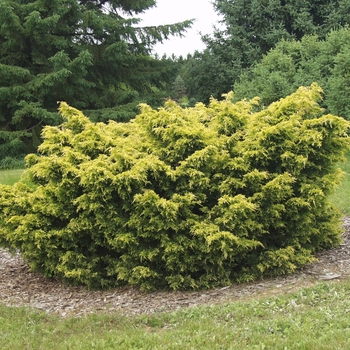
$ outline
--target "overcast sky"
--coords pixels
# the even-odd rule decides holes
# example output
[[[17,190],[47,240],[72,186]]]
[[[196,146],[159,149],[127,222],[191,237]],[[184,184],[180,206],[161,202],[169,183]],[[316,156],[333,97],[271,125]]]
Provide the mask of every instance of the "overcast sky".
[[[161,44],[157,44],[154,48],[155,52],[161,56],[165,53],[169,56],[174,53],[177,57],[181,55],[186,57],[188,53],[192,53],[196,50],[202,51],[206,46],[201,41],[201,36],[199,32],[203,34],[208,34],[212,33],[214,24],[216,24],[219,18],[213,8],[211,0],[157,0],[157,7],[154,7],[148,10],[143,14],[138,16],[144,20],[139,25],[144,26],[153,25],[170,24],[194,18],[196,19],[191,29],[189,29],[183,38],[173,37]]]

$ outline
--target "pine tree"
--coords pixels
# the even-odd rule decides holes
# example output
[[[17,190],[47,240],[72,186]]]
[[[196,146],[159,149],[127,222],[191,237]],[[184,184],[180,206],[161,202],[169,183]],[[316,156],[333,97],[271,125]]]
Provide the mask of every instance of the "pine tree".
[[[75,107],[84,110],[93,120],[127,120],[136,115],[135,99],[149,102],[146,97],[154,98],[165,83],[173,81],[176,75],[173,71],[171,60],[166,59],[160,60],[153,59],[150,55],[154,43],[167,39],[171,35],[179,35],[191,25],[191,21],[156,27],[140,27],[137,15],[155,6],[155,0],[17,0],[0,0],[0,157],[7,155],[13,156],[19,153],[35,149],[39,141],[40,131],[43,125],[55,125],[61,121],[57,113],[57,101],[65,101]]]

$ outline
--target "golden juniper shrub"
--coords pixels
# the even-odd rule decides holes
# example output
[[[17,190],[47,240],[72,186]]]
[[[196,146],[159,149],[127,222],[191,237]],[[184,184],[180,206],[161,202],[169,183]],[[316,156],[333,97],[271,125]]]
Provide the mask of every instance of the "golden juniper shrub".
[[[338,171],[335,166],[349,144],[347,133],[350,123],[339,117],[324,114],[317,103],[321,95],[320,87],[314,84],[301,89],[259,112],[253,112],[258,99],[232,103],[232,92],[222,101],[212,99],[208,107],[200,104],[186,110],[169,100],[159,111],[142,104],[140,114],[130,123],[92,123],[79,111],[62,102],[59,109],[65,121],[60,127],[46,127],[43,132],[44,140],[37,155],[27,156],[28,174],[36,187],[33,191],[20,183],[12,187],[2,185],[0,196],[0,244],[19,249],[32,268],[52,276],[93,288],[106,288],[126,284],[139,286],[146,290],[157,288],[186,289],[206,288],[255,279],[265,276],[288,273],[313,260],[314,251],[336,245],[340,240],[339,212],[328,202],[328,197],[338,180]]]

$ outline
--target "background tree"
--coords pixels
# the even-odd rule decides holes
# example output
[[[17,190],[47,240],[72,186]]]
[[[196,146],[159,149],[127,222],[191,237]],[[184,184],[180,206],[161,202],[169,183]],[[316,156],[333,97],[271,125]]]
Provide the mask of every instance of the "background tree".
[[[219,56],[213,55],[209,49],[207,49],[202,52],[196,52],[191,56],[188,57],[182,68],[184,72],[183,76],[187,89],[188,95],[193,97],[197,101],[208,103],[211,96],[218,98],[225,92],[232,90],[232,82],[234,79],[234,70],[228,69],[225,63],[221,61]]]
[[[323,41],[316,36],[306,36],[300,41],[282,41],[262,59],[262,61],[243,74],[234,86],[235,95],[234,99],[238,101],[243,98],[252,98],[259,95],[261,102],[261,106],[266,106],[290,94],[293,90],[302,85],[306,86],[316,81],[324,90],[324,100],[322,104],[330,113],[342,116],[350,121],[350,85],[349,81],[350,71],[350,28],[343,28],[336,31],[331,31]]]
[[[127,120],[136,115],[136,105],[140,100],[152,103],[159,102],[163,85],[173,81],[176,75],[172,61],[168,59],[156,60],[149,55],[154,44],[167,38],[171,35],[181,34],[191,25],[191,21],[155,27],[138,27],[139,19],[134,16],[156,5],[154,0],[39,0],[0,0],[0,157],[34,150],[39,142],[39,132],[43,125],[53,125],[59,123],[60,119],[57,113],[57,101],[66,101],[70,104],[85,111],[94,120]]]
[[[181,75],[178,75],[175,80],[173,84],[172,98],[176,101],[177,101],[185,96],[186,96],[186,88],[185,83]]]
[[[188,90],[192,89],[191,82],[193,82],[193,89],[200,89],[200,100],[204,102],[212,95],[217,98],[231,89],[226,88],[235,82],[237,78],[244,70],[260,60],[263,54],[267,53],[281,39],[289,40],[293,39],[299,40],[305,35],[318,35],[322,40],[331,29],[344,26],[350,22],[350,0],[318,0],[314,1],[298,0],[214,0],[214,8],[223,18],[224,29],[220,28],[215,29],[213,36],[205,35],[203,39],[208,48],[192,62],[193,66],[191,75],[186,83]],[[213,75],[217,74],[215,78],[208,81],[208,74]]]

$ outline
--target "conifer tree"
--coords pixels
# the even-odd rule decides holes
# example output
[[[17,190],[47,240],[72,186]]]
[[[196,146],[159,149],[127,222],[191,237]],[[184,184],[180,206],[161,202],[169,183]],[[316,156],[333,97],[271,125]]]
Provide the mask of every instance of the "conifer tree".
[[[326,111],[343,117],[350,120],[350,92],[349,88],[350,60],[350,28],[343,28],[339,30],[332,31],[327,35],[325,40],[321,40],[316,36],[305,36],[299,41],[280,41],[275,48],[263,57],[262,61],[240,76],[239,80],[234,86],[235,95],[234,100],[238,101],[244,98],[252,98],[259,95],[261,106],[266,106],[288,95],[300,86],[304,86],[316,82],[324,89],[324,98],[322,106]]]
[[[279,40],[284,39],[288,40],[293,39],[299,40],[305,35],[318,35],[319,39],[324,39],[326,35],[331,29],[343,27],[350,23],[350,0],[318,0],[314,1],[300,0],[214,0],[214,8],[223,18],[224,29],[220,27],[214,31],[214,36],[205,36],[203,39],[206,44],[207,48],[203,53],[192,62],[192,73],[186,83],[190,91],[199,91],[198,100],[208,100],[211,95],[218,98],[230,89],[239,75],[245,70],[261,59],[262,55],[274,47]],[[209,66],[216,78],[209,81],[207,71]]]
[[[127,120],[136,115],[135,99],[150,103],[145,96],[154,97],[167,81],[171,83],[176,77],[169,59],[155,60],[150,55],[153,45],[173,35],[181,35],[191,24],[191,20],[180,23],[155,27],[140,27],[137,15],[155,6],[155,0],[15,0],[0,0],[0,160],[5,156],[14,156],[21,152],[32,151],[39,142],[40,131],[43,125],[54,125],[60,122],[57,112],[57,101],[65,101],[75,107],[84,110],[93,120]]]
[[[175,101],[180,101],[178,100],[185,96],[186,96],[186,88],[185,83],[181,75],[178,75],[175,80],[173,84],[173,96],[172,96]]]

